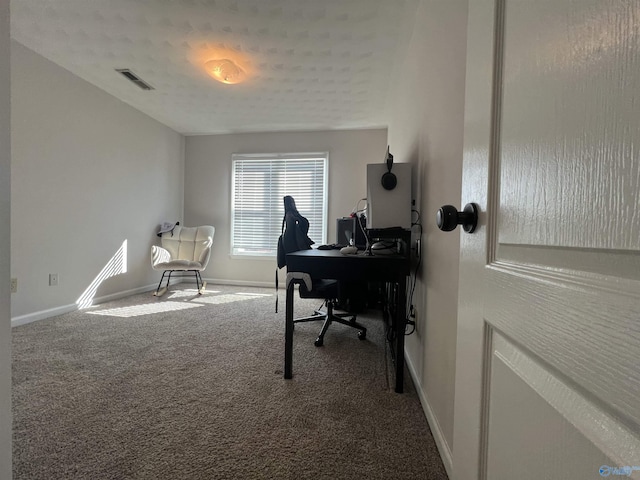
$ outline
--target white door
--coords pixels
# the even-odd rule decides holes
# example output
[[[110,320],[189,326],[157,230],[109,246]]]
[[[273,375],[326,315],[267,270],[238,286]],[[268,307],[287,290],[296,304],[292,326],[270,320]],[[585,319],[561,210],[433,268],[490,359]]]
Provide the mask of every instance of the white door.
[[[484,479],[490,480],[640,478],[640,0],[469,0],[469,18],[463,190],[462,203],[477,202],[481,211],[477,232],[462,234],[453,455],[453,480]]]

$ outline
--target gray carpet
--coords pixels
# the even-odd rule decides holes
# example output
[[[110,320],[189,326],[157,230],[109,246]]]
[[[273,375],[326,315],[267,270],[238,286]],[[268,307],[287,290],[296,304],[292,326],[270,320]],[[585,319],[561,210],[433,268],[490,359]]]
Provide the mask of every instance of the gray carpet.
[[[336,324],[331,326],[321,349],[312,345],[321,323],[296,324],[294,339],[293,380],[283,380],[284,336],[284,294],[280,294],[281,313],[274,313],[275,295],[272,289],[210,286],[202,297],[183,283],[158,300],[148,292],[13,329],[13,351],[14,479],[73,479],[447,479],[413,384],[406,374],[404,395],[393,393],[393,368],[390,364],[380,314],[374,310],[358,317],[368,328],[367,340],[358,341],[355,330]],[[296,299],[296,315],[306,314],[318,305],[318,301]]]

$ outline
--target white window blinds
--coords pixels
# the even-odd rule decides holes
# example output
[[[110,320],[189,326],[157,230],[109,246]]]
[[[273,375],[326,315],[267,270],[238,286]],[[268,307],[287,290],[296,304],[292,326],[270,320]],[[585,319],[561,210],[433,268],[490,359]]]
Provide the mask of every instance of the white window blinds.
[[[283,197],[289,195],[294,198],[299,212],[308,219],[310,224],[309,237],[318,244],[326,244],[327,179],[328,153],[307,153],[305,154],[277,154],[233,155],[231,255],[275,256],[284,213]]]

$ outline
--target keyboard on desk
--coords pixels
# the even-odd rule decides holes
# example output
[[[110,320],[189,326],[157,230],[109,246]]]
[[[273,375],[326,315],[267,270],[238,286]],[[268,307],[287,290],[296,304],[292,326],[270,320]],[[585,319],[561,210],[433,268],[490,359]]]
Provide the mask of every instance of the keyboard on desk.
[[[316,248],[319,250],[325,250],[340,249],[346,246],[347,245],[341,244],[336,244],[338,243],[334,244],[330,244],[320,245]]]

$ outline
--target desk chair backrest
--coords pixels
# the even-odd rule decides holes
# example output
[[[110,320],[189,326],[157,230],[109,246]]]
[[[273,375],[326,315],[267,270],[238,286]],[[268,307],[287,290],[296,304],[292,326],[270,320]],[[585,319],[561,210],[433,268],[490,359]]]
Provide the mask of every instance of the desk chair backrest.
[[[297,251],[310,249],[314,242],[308,237],[309,223],[307,219],[298,212],[293,197],[289,196],[284,196],[284,209],[285,211],[282,223],[282,232],[278,242],[277,261],[279,269],[286,265],[286,254]]]

